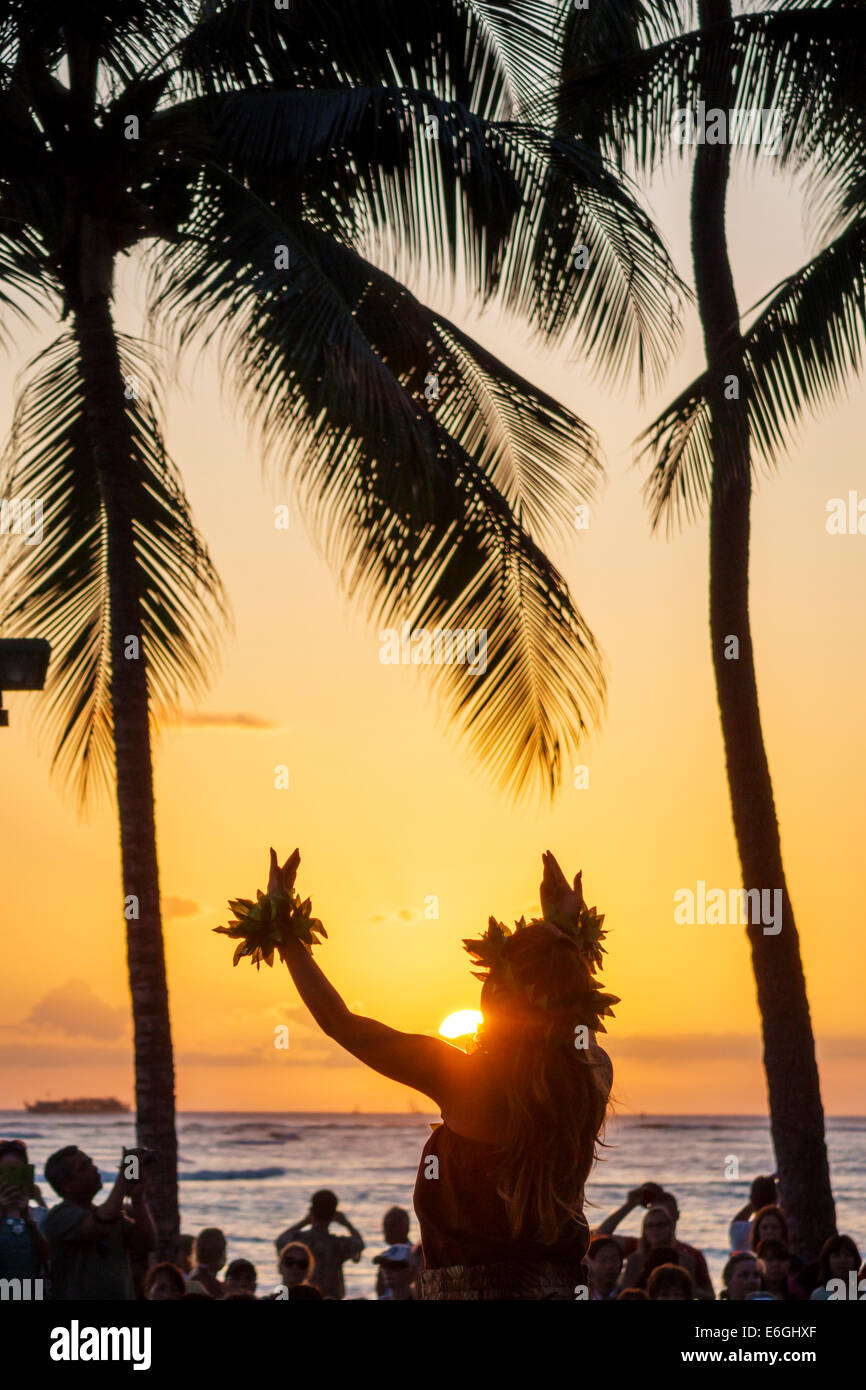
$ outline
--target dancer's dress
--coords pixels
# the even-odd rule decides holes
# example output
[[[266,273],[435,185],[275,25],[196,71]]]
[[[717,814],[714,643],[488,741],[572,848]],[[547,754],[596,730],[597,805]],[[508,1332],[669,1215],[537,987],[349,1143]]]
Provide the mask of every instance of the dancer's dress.
[[[589,1227],[581,1215],[553,1246],[510,1235],[505,1202],[497,1193],[494,1166],[496,1145],[463,1137],[442,1124],[436,1126],[424,1147],[414,1193],[414,1204],[420,1227],[425,1268],[421,1276],[422,1298],[436,1300],[575,1300],[577,1287],[587,1283],[584,1258],[589,1245]],[[428,1162],[431,1157],[438,1159],[438,1166]]]

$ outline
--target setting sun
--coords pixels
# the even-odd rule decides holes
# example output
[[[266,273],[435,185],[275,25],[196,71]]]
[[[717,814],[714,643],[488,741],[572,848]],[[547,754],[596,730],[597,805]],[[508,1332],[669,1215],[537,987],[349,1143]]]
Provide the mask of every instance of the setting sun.
[[[439,1029],[439,1035],[449,1039],[454,1039],[475,1034],[479,1025],[483,1020],[482,1014],[476,1010],[463,1010],[452,1013],[444,1020]]]

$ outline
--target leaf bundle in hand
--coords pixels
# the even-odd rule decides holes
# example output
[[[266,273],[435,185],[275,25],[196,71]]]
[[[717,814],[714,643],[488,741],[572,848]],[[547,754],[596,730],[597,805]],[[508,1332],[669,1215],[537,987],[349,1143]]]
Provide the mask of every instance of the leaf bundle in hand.
[[[259,969],[262,962],[272,968],[275,952],[284,963],[290,942],[298,939],[308,950],[319,943],[319,937],[328,938],[322,922],[312,916],[311,899],[302,900],[294,891],[294,883],[300,861],[299,851],[295,850],[283,867],[279,867],[275,851],[271,849],[271,862],[267,893],[257,890],[257,901],[241,898],[228,901],[234,917],[229,926],[220,926],[212,930],[238,941],[233,960],[233,966],[246,957]]]

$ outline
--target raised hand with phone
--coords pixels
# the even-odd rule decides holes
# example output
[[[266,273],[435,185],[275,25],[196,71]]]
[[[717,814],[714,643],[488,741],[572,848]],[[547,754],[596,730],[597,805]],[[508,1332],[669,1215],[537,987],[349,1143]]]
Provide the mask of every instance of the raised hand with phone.
[[[27,1161],[26,1146],[19,1140],[0,1141],[0,1278],[38,1279],[43,1276],[48,1260],[48,1247],[40,1230],[45,1218],[44,1207],[31,1207],[30,1202],[38,1196],[35,1186],[35,1170]]]
[[[49,1214],[45,1228],[51,1251],[55,1296],[70,1299],[132,1299],[134,1295],[129,1260],[130,1251],[145,1253],[155,1247],[156,1235],[146,1198],[146,1175],[157,1159],[150,1151],[140,1148],[123,1149],[113,1186],[106,1199],[98,1205],[93,1201],[102,1186],[101,1176],[92,1158],[73,1145],[52,1154],[44,1166],[47,1180],[63,1200]]]

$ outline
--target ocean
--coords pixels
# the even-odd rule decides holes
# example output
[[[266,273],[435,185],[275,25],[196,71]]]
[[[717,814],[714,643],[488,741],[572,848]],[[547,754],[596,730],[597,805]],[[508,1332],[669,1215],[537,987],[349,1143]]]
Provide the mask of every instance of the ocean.
[[[275,1237],[288,1225],[305,1217],[312,1191],[327,1186],[338,1194],[341,1207],[367,1244],[360,1263],[345,1265],[347,1296],[374,1296],[375,1268],[370,1259],[384,1248],[380,1222],[387,1207],[398,1204],[410,1209],[419,1155],[436,1114],[220,1113],[186,1112],[178,1116],[182,1229],[192,1234],[207,1226],[219,1226],[227,1235],[229,1258],[247,1257],[258,1269],[260,1294],[269,1292],[276,1282]],[[762,1117],[630,1115],[609,1119],[605,1147],[588,1188],[587,1218],[593,1226],[621,1204],[630,1189],[651,1178],[676,1194],[680,1209],[679,1238],[704,1250],[717,1291],[728,1250],[728,1224],[747,1199],[751,1177],[774,1170],[768,1122]],[[0,1137],[23,1138],[49,1206],[56,1198],[44,1182],[43,1165],[50,1152],[75,1143],[94,1158],[107,1186],[112,1182],[123,1146],[134,1143],[133,1116],[40,1116],[0,1110]],[[866,1255],[866,1117],[829,1118],[828,1143],[840,1231],[852,1236]],[[623,1234],[638,1234],[641,1213],[635,1210],[619,1228]],[[418,1239],[413,1212],[412,1237]]]

